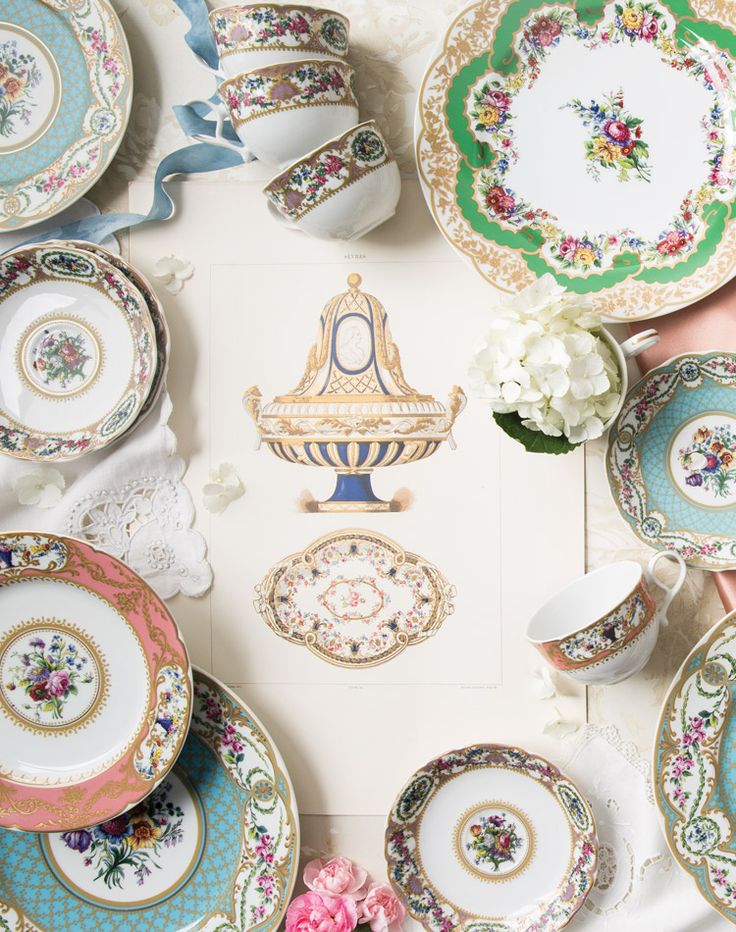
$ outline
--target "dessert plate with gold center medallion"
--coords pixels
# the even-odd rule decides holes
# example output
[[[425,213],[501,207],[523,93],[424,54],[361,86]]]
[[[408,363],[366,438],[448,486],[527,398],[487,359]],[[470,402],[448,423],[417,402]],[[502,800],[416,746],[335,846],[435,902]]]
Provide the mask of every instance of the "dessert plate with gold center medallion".
[[[81,197],[99,178],[110,163],[122,139],[127,124],[132,98],[132,64],[121,23],[107,0],[5,0],[0,8],[0,231],[16,230],[49,219]]]
[[[151,395],[158,367],[156,329],[145,297],[129,277],[102,256],[70,244],[56,243],[15,249],[0,260],[0,452],[14,457],[39,461],[66,460],[106,447],[135,422]]]
[[[294,886],[299,860],[299,821],[293,790],[283,760],[266,730],[236,695],[202,671],[195,670],[191,731],[176,766],[152,795],[123,815],[73,831],[37,836],[0,833],[0,926],[7,932],[67,932],[72,929],[82,932],[123,932],[143,928],[157,932],[247,932],[277,932]]]
[[[0,534],[0,827],[31,831],[69,831],[118,816],[148,796],[169,773],[184,743],[191,713],[192,687],[188,655],[178,630],[163,602],[140,577],[117,559],[71,538],[41,533],[6,532]]]
[[[393,804],[386,833],[386,853],[390,882],[407,903],[410,914],[430,932],[523,932],[530,929],[558,930],[564,927],[584,902],[594,882],[598,863],[598,847],[592,811],[578,790],[552,763],[514,747],[488,744],[471,746],[436,758],[412,776]]]
[[[471,5],[455,19],[425,77],[419,98],[416,127],[417,158],[428,204],[441,231],[491,284],[512,293],[548,272],[570,290],[590,297],[596,310],[610,319],[642,319],[681,308],[717,289],[736,272],[736,143],[733,130],[736,107],[736,6],[723,3],[716,23],[709,18],[712,5],[702,0],[602,0],[581,4],[513,0]]]

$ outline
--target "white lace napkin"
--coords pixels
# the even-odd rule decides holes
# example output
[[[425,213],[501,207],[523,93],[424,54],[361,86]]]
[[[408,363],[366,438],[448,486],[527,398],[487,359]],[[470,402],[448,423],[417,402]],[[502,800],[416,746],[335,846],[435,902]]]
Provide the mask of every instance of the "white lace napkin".
[[[20,505],[15,490],[16,479],[35,470],[37,464],[0,456],[0,530],[40,530],[68,534],[83,539],[121,559],[147,580],[163,598],[170,598],[180,591],[187,596],[202,596],[212,584],[212,571],[206,559],[206,544],[201,534],[193,529],[194,507],[191,495],[182,482],[186,464],[176,453],[176,437],[167,424],[173,407],[165,389],[144,422],[129,435],[110,448],[65,464],[50,464],[63,474],[66,485],[61,501],[51,509]]]
[[[653,797],[648,764],[640,756],[634,745],[623,742],[615,727],[588,726],[570,760],[563,768],[585,794],[594,810],[600,841],[600,865],[598,879],[584,906],[570,924],[569,929],[597,932],[714,932],[731,928],[730,923],[706,903],[693,881],[673,860],[661,829]]]

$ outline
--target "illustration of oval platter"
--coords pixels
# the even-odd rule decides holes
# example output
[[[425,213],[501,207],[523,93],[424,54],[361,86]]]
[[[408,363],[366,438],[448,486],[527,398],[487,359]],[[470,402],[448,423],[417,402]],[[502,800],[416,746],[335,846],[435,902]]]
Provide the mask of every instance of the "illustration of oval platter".
[[[416,126],[417,159],[428,205],[441,231],[490,283],[512,294],[548,271],[572,291],[590,296],[596,310],[609,319],[643,319],[681,308],[707,295],[729,280],[736,270],[736,140],[732,130],[736,104],[736,6],[724,4],[715,23],[701,0],[616,0],[575,5],[526,0],[475,4],[456,17],[425,77],[419,98]]]
[[[361,275],[351,274],[348,278],[348,291],[331,299],[322,311],[318,343],[310,348],[304,375],[294,391],[263,405],[258,387],[248,388],[243,403],[255,421],[260,439],[279,457],[289,462],[335,468],[337,475],[336,487],[329,500],[315,503],[315,511],[392,511],[392,502],[379,499],[372,489],[372,471],[377,468],[414,462],[433,455],[446,440],[453,446],[452,426],[467,401],[461,387],[453,387],[446,406],[430,395],[419,394],[405,379],[397,346],[392,342],[385,309],[375,296],[360,291]]]
[[[63,242],[19,248],[3,255],[0,264],[0,452],[16,458],[44,461],[73,459],[109,445],[134,424],[154,392],[157,381],[158,361],[157,329],[148,302],[131,278],[101,255]]]
[[[305,551],[286,558],[272,568],[258,589],[257,609],[272,630],[289,641],[306,646],[319,657],[339,666],[358,668],[372,666],[389,660],[410,645],[418,643],[435,634],[453,608],[454,589],[436,568],[415,554],[406,552],[391,539],[371,531],[347,530],[328,534],[312,543]]]
[[[177,765],[153,795],[125,815],[81,830],[42,836],[0,834],[0,926],[7,932],[99,932],[126,932],[133,928],[189,932],[276,932],[289,902],[298,869],[299,823],[293,789],[283,761],[265,729],[236,695],[205,673],[195,670],[192,728]]]
[[[736,354],[722,352],[682,355],[650,371],[629,393],[609,437],[607,467],[610,487],[619,510],[636,535],[651,547],[678,551],[689,565],[708,570],[736,569]]]
[[[410,914],[430,932],[526,932],[531,929],[561,930],[583,904],[594,883],[598,866],[598,846],[593,814],[577,788],[551,763],[512,746],[485,744],[450,752],[424,766],[411,777],[393,805],[386,832],[386,854],[390,882],[407,904]]]
[[[82,196],[103,174],[121,143],[128,120],[132,101],[132,63],[121,23],[107,0],[72,2],[68,0],[4,0],[0,14],[0,231],[19,229],[50,218]]]
[[[39,832],[69,831],[117,817],[149,795],[168,774],[183,747],[191,715],[192,688],[189,658],[175,623],[158,595],[124,563],[78,540],[42,533],[7,532],[0,534],[0,827]]]
[[[673,681],[663,705],[655,741],[653,770],[656,799],[665,835],[674,858],[693,879],[703,897],[731,923],[736,925],[736,815],[733,776],[736,747],[736,720],[733,713],[733,698],[736,681],[736,613],[731,613],[709,631],[685,660]]]

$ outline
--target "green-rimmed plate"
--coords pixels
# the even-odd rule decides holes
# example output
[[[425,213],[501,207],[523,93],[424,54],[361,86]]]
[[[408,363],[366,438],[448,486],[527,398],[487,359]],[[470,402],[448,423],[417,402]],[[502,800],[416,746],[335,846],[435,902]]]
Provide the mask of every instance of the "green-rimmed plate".
[[[736,569],[736,354],[724,352],[682,355],[650,371],[629,393],[610,433],[607,463],[609,484],[619,510],[637,536],[653,548],[677,551],[689,565],[708,570]]]
[[[132,63],[122,26],[107,0],[4,0],[0,13],[0,231],[17,229],[46,220],[71,204],[89,189],[108,167],[122,139],[129,116],[132,98]]]
[[[477,3],[456,17],[425,77],[419,97],[416,130],[417,159],[428,204],[441,231],[490,283],[513,293],[549,271],[566,287],[591,297],[597,310],[610,319],[643,319],[683,307],[714,291],[736,272],[736,225],[731,214],[736,202],[736,33],[736,5],[723,4],[719,24],[705,19],[706,0],[620,0],[573,5],[513,0],[507,3]]]
[[[152,796],[124,815],[87,829],[45,836],[0,832],[0,928],[6,932],[100,932],[120,932],[144,928],[153,932],[276,932],[288,904],[298,869],[299,825],[294,793],[282,759],[265,729],[236,695],[204,672],[194,671],[194,712],[190,734],[175,768]]]
[[[732,699],[736,677],[736,613],[731,613],[715,626],[694,648],[675,677],[664,703],[655,740],[654,761],[655,795],[669,847],[680,866],[692,876],[705,900],[732,923],[736,925],[736,800],[732,775],[736,760],[736,720],[733,715]]]

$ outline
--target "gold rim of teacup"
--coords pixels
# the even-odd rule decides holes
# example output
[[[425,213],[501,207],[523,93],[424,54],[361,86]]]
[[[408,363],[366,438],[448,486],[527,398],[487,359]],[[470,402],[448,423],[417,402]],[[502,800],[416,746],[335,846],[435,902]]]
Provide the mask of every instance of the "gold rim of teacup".
[[[211,21],[213,17],[233,11],[248,11],[263,8],[280,9],[308,11],[316,18],[326,15],[333,16],[339,19],[348,27],[350,22],[348,17],[341,13],[332,9],[315,7],[310,5],[295,3],[275,3],[267,2],[259,3],[238,4],[228,4],[214,9],[209,12],[208,17]]]

